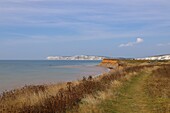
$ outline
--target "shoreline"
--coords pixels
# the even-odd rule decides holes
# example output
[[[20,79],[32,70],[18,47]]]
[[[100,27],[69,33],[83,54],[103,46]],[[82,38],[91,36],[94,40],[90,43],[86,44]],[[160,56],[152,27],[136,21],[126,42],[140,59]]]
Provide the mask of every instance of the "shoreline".
[[[87,92],[91,91],[90,92],[94,90],[95,88],[100,87],[100,82],[99,79],[100,79],[105,75],[109,75],[109,74],[111,71],[111,69],[101,66],[100,67],[107,69],[107,72],[102,73],[95,75],[88,75],[85,77],[80,78],[82,79],[71,80],[73,81],[67,81],[59,83],[51,84],[33,85],[26,85],[20,88],[2,92],[0,95],[0,110],[1,112],[1,107],[3,107],[8,110],[8,108],[9,107],[12,107],[11,109],[18,109],[17,107],[15,108],[13,106],[13,103],[20,101],[21,101],[19,105],[17,105],[21,111],[21,109],[22,109],[24,113],[30,112],[32,112],[26,109],[35,109],[33,108],[24,108],[25,104],[26,106],[28,105],[34,107],[31,105],[35,105],[38,103],[42,101],[44,102],[49,101],[54,101],[49,98],[52,98],[56,96],[61,93],[65,94],[65,91],[71,91],[70,93],[73,91],[72,87],[75,87],[77,90],[77,88],[83,91],[84,90],[88,91]],[[92,89],[86,89],[86,87],[84,87],[84,85],[88,87],[92,87]],[[87,94],[85,93],[80,94],[82,95],[81,98]],[[71,97],[71,99],[74,94],[69,94]],[[50,113],[53,111],[45,111]],[[11,103],[8,103],[8,101],[12,101]],[[8,104],[3,103],[7,101]],[[2,106],[1,106],[1,102],[4,105]],[[75,94],[78,92],[76,90]],[[83,86],[81,86],[82,83]],[[8,107],[6,107],[6,104]],[[27,99],[30,98],[29,100]],[[43,107],[42,110],[44,109]],[[56,108],[59,109],[61,108]],[[97,85],[98,83],[99,85]],[[63,109],[62,107],[61,109]],[[15,110],[17,111],[19,110]],[[69,89],[70,88],[72,89]],[[6,100],[3,100],[4,99]]]
[[[61,83],[73,82],[78,81],[83,78],[86,77],[86,78],[90,76],[92,76],[94,78],[99,76],[103,74],[109,73],[110,69],[106,67],[97,65],[88,65],[86,66],[85,67],[98,67],[103,68],[99,70],[104,70],[104,71],[98,74],[88,74],[88,72],[83,73],[83,76],[78,76],[82,74],[76,75],[79,77],[71,79],[67,80],[68,79],[64,80],[57,80],[56,78],[56,81],[50,81],[52,80],[43,81],[45,80],[39,81],[39,79],[36,83],[35,81],[31,83],[32,82],[25,84],[22,85],[22,82],[21,84],[19,83],[21,85],[16,85],[15,87],[11,88],[7,88],[3,90],[0,90],[0,95],[1,95],[5,92],[11,92],[9,91],[19,90],[26,86],[38,86],[43,85],[48,86],[55,85]],[[69,65],[68,64],[68,68],[74,68],[74,67],[75,66],[75,68],[77,68],[82,67],[80,68],[84,67],[84,66],[85,65],[72,65],[73,66]],[[66,66],[62,66],[60,67],[64,67]]]
[[[0,112],[2,109],[6,111],[10,110],[11,111],[27,113],[34,112],[42,112],[51,113],[53,112],[66,113],[67,110],[76,110],[78,109],[80,104],[82,104],[83,99],[88,99],[89,96],[94,96],[94,98],[99,99],[95,97],[103,93],[107,93],[108,88],[113,87],[114,89],[114,84],[120,86],[119,82],[125,83],[123,82],[125,82],[135,75],[136,73],[140,73],[142,71],[146,71],[150,69],[151,70],[159,67],[160,68],[170,67],[170,62],[158,62],[154,65],[147,61],[143,62],[139,61],[133,61],[125,60],[120,62],[126,65],[123,65],[119,66],[114,69],[112,68],[108,69],[109,72],[100,75],[95,77],[94,76],[84,77],[82,79],[69,82],[64,82],[59,84],[47,85],[26,86],[21,89],[16,89],[12,91],[2,93],[4,94],[0,96]],[[111,65],[114,66],[116,65]]]

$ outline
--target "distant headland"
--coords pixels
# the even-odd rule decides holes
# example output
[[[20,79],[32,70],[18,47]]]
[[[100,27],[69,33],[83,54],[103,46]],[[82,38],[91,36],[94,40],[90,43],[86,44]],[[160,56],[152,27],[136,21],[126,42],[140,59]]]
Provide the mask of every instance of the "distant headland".
[[[170,54],[165,54],[167,55],[161,55],[151,56],[143,58],[136,58],[136,60],[170,60]]]
[[[164,55],[159,55],[151,56],[140,58],[129,58],[117,57],[117,58],[102,56],[98,56],[86,55],[82,55],[68,56],[49,56],[45,59],[50,60],[96,60],[111,59],[117,59],[121,60],[125,59],[123,60],[127,59],[125,60],[129,59],[133,60],[131,59],[138,60],[170,60],[170,54],[166,54]]]
[[[48,55],[47,60],[104,60],[102,59],[106,58],[108,57],[101,56],[97,56],[83,55],[77,55],[75,56],[49,56]]]

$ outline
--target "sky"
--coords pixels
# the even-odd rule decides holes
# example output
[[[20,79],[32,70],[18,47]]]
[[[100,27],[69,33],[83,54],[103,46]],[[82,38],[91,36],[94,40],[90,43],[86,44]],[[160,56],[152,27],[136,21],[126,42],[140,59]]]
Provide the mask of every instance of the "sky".
[[[110,56],[111,57],[141,57],[164,54],[170,54],[170,0],[0,0],[0,60],[13,59],[44,59],[48,56],[61,56],[84,55]]]

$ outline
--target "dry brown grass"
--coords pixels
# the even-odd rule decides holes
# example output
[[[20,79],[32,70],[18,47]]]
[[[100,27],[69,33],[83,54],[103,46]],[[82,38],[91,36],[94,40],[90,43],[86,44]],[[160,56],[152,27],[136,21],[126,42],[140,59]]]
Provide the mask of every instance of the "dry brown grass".
[[[153,113],[170,113],[170,66],[166,65],[167,66],[162,66],[162,67],[154,71],[153,72],[152,76],[150,76],[146,83],[146,91],[149,96],[152,99],[149,101],[153,101],[151,103],[151,108]]]
[[[16,89],[8,92],[3,92],[0,96],[0,113],[16,112],[20,111],[20,109],[24,106],[33,106],[37,104],[43,103],[45,99],[50,97],[52,95],[54,96],[60,89],[65,87],[67,85],[64,83],[57,83],[59,84],[47,85],[38,85],[36,86],[32,85],[28,86],[24,86],[24,87],[20,89]]]
[[[115,81],[111,82],[110,87],[104,91],[97,92],[95,95],[87,95],[84,99],[83,98],[81,102],[83,103],[79,105],[79,109],[77,110],[70,111],[67,113],[75,113],[73,112],[78,113],[104,113],[101,108],[100,110],[98,105],[103,101],[109,98],[114,98],[116,91],[117,88],[121,87],[122,83],[120,81],[114,80]],[[115,93],[113,93],[113,90],[115,90]]]
[[[145,113],[143,112],[150,113],[170,113],[170,65],[160,64],[156,66],[150,68],[146,68],[143,70],[144,74],[140,75],[139,72],[133,72],[131,68],[127,69],[129,73],[125,75],[125,76],[118,80],[114,80],[114,81],[110,83],[110,87],[108,87],[105,91],[101,91],[97,93],[94,95],[88,95],[86,98],[82,99],[82,104],[80,104],[79,109],[76,111],[71,111],[70,113],[74,112],[81,113],[110,113],[119,112],[123,113],[130,112],[135,112],[135,110],[140,113]],[[125,82],[133,82],[128,85],[123,85],[127,83]],[[131,105],[135,105],[134,108],[130,109]],[[121,94],[119,90],[124,90]],[[136,78],[136,76],[138,80],[137,81],[133,78]],[[145,95],[148,94],[149,96]],[[151,66],[146,66],[149,67]],[[154,70],[153,72],[151,71]]]
[[[102,106],[102,104],[101,103],[106,100],[113,99],[113,100],[116,99],[117,95],[119,95],[119,94],[118,90],[127,82],[131,81],[131,79],[139,74],[140,70],[139,68],[140,67],[136,67],[139,69],[138,71],[135,71],[136,69],[129,68],[125,70],[127,71],[121,71],[121,74],[125,75],[120,78],[116,80],[111,80],[110,84],[109,85],[106,90],[97,92],[97,93],[92,95],[88,95],[83,99],[82,100],[82,104],[79,105],[79,109],[75,111],[75,110],[68,112],[69,113],[103,113],[107,112],[103,110],[100,106]],[[115,74],[112,76],[115,76],[116,70],[115,70],[111,72]],[[145,71],[149,70],[145,68]]]

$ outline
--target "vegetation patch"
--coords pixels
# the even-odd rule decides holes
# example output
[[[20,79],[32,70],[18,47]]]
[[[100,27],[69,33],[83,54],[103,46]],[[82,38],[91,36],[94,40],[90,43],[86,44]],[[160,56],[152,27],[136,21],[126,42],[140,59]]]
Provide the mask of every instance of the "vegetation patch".
[[[153,72],[152,74],[146,82],[145,88],[147,89],[145,91],[150,98],[150,102],[151,108],[150,108],[153,113],[170,113],[170,66],[162,66],[162,67],[154,71]]]

